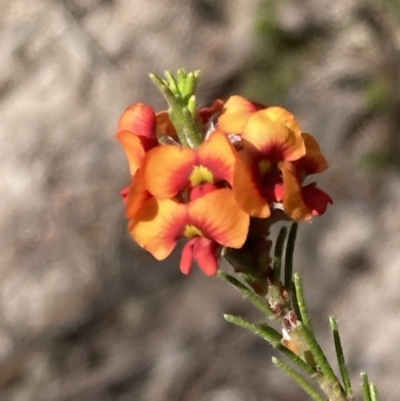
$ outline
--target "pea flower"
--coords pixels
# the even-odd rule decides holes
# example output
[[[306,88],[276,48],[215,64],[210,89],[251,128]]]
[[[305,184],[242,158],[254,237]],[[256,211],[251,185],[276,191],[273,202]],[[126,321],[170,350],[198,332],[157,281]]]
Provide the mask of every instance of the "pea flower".
[[[233,190],[240,206],[252,216],[266,219],[271,213],[271,205],[281,203],[285,212],[294,220],[309,220],[312,215],[321,214],[326,210],[326,204],[332,202],[329,196],[313,185],[300,189],[304,176],[322,171],[327,168],[327,163],[320,150],[317,142],[311,135],[302,133],[299,125],[293,114],[280,107],[266,107],[257,103],[251,102],[239,96],[232,96],[225,104],[222,114],[218,119],[217,127],[228,135],[236,135],[240,138],[239,157],[235,166]],[[306,207],[305,201],[309,204],[310,208]]]
[[[158,147],[149,152],[145,159],[143,166],[143,172],[144,182],[147,189],[153,196],[159,199],[164,199],[173,198],[186,189],[190,189],[202,184],[207,183],[215,184],[221,186],[232,185],[233,179],[234,168],[236,157],[236,151],[222,132],[214,131],[207,140],[202,143],[199,148],[193,149],[186,147],[171,145],[167,145]]]
[[[132,236],[139,245],[148,251],[158,260],[162,260],[169,256],[182,236],[189,239],[183,250],[180,266],[181,271],[185,274],[189,274],[194,259],[208,276],[215,275],[218,268],[218,250],[223,246],[239,248],[245,243],[249,224],[249,216],[237,204],[233,193],[229,188],[217,189],[213,188],[202,196],[195,197],[188,203],[182,203],[173,199],[167,199],[161,200],[154,198],[149,199],[136,215],[135,219],[130,220],[129,229]]]

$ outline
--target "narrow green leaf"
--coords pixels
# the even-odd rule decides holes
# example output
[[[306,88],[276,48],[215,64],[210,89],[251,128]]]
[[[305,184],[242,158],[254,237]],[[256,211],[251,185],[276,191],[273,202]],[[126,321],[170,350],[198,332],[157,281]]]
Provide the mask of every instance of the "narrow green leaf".
[[[301,318],[301,320],[311,334],[313,334],[313,331],[305,300],[303,288],[302,283],[300,276],[296,273],[294,276],[294,283],[297,301],[300,314]]]
[[[345,359],[339,332],[338,323],[336,319],[330,316],[330,324],[334,341],[335,349],[338,363],[345,390],[346,394],[350,397],[353,397],[353,393],[349,373],[345,361]]]
[[[299,306],[297,297],[294,283],[292,281],[290,289],[291,299],[292,305],[296,315],[301,322],[302,320],[302,319]]]
[[[252,323],[241,317],[225,314],[224,316],[225,320],[229,322],[251,331],[258,336],[259,336],[268,342],[276,349],[279,351],[312,378],[318,373],[302,359],[281,343],[282,337],[280,333],[270,326],[266,324],[256,324]]]
[[[192,95],[195,92],[196,88],[196,79],[192,71],[187,74],[185,85],[184,92],[183,91],[185,97]]]
[[[165,83],[164,82],[161,78],[156,75],[152,73],[150,73],[149,76],[153,83],[161,90],[165,87]]]
[[[174,75],[169,71],[167,70],[164,72],[168,86],[171,91],[175,96],[179,96],[180,94],[180,92],[178,88],[177,81],[176,82]]]
[[[362,383],[363,401],[372,401],[370,389],[369,380],[367,375],[365,372],[361,372],[360,376],[361,376]]]
[[[179,91],[180,93],[184,93],[186,84],[186,78],[187,76],[186,71],[182,68],[181,68],[177,70],[177,79]]]
[[[177,104],[177,102],[175,97],[171,90],[169,88],[167,82],[166,82],[156,75],[154,74],[149,74],[150,79],[152,80],[154,84],[158,87],[163,94],[167,101],[169,105],[171,111]]]
[[[234,277],[222,271],[217,272],[220,277],[228,281],[232,285],[245,297],[258,309],[264,314],[274,319],[275,315],[268,304],[266,303],[265,299],[260,297],[256,294],[249,288],[242,283]]]
[[[298,223],[294,222],[290,229],[287,242],[285,255],[284,278],[284,286],[289,290],[291,287],[292,280],[293,264],[293,259],[296,237],[297,235]]]
[[[274,253],[273,266],[274,275],[274,279],[275,285],[279,286],[281,273],[282,260],[283,250],[287,233],[287,228],[283,226],[279,232],[276,242]]]
[[[370,382],[370,387],[371,401],[380,401],[380,399],[375,385],[371,383]]]
[[[267,341],[271,343],[276,343],[276,337],[275,333],[272,333],[264,327],[260,327],[260,326],[249,321],[241,317],[228,314],[224,314],[224,319],[227,321],[243,328],[245,328],[251,331],[255,334],[261,337]],[[279,332],[278,335],[279,337]]]
[[[326,399],[322,396],[319,393],[306,379],[288,365],[273,356],[272,360],[273,364],[282,370],[291,378],[308,394],[309,394],[312,399],[316,401],[326,401]]]
[[[193,118],[197,117],[196,116],[197,104],[196,96],[195,95],[191,95],[188,101],[188,109],[190,112]]]
[[[330,383],[336,383],[340,386],[339,380],[337,378],[324,353],[322,349],[318,343],[314,335],[302,322],[298,322],[298,326],[292,333],[296,332],[302,336],[305,342],[309,348],[320,370]]]

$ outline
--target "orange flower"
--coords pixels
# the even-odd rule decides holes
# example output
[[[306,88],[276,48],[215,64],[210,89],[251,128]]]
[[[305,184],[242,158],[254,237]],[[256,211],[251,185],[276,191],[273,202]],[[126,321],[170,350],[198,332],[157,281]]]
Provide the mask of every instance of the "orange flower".
[[[180,237],[184,236],[190,239],[183,251],[180,268],[184,274],[189,274],[193,260],[196,260],[204,272],[208,275],[216,274],[218,266],[218,250],[221,245],[239,249],[244,243],[247,235],[249,223],[249,216],[238,207],[232,191],[226,188],[207,191],[203,195],[186,204],[170,199],[161,200],[154,198],[147,200],[144,205],[129,224],[129,230],[137,243],[152,254],[156,259],[161,260],[169,256],[175,247]]]
[[[235,129],[242,140],[239,146],[239,156],[235,166],[233,189],[240,206],[252,216],[262,218],[270,217],[270,205],[273,201],[274,185],[279,179],[280,173],[278,165],[281,161],[292,161],[300,159],[306,152],[304,142],[300,128],[294,116],[285,109],[278,107],[271,107],[257,110],[258,106],[239,97],[233,97],[234,102],[229,100],[225,105],[227,111],[222,114],[218,121],[218,129],[228,130]],[[229,103],[234,104],[230,109]],[[230,115],[230,119],[225,118]]]
[[[192,156],[202,164],[195,166],[189,178],[193,185],[198,184],[203,181],[224,180],[232,181],[233,169],[232,155],[234,150],[224,136],[220,134],[219,138],[215,138],[203,145],[201,150],[194,151],[188,148],[182,148],[177,145],[158,146],[157,136],[168,136],[170,142],[176,141],[178,137],[166,110],[156,114],[150,106],[140,103],[126,109],[119,122],[117,137],[121,142],[128,158],[132,178],[130,186],[122,190],[121,194],[126,205],[126,215],[129,219],[134,217],[146,200],[159,193],[156,189],[152,195],[147,189],[143,174],[144,170],[143,165],[146,154],[154,148],[154,153],[147,164],[156,168],[155,174],[160,176],[162,182],[163,175],[172,165],[169,160],[173,160],[180,165],[185,162],[184,156]],[[206,125],[216,112],[222,109],[224,103],[220,100],[216,100],[211,107],[199,109],[198,114],[201,122]],[[159,184],[152,175],[154,169],[146,176],[150,176],[150,188]],[[159,167],[157,158],[159,154],[164,155],[165,165]],[[218,152],[211,147],[220,147],[223,153],[218,162]],[[210,172],[207,165],[213,165],[214,177]],[[174,181],[174,171],[168,176]],[[181,158],[175,159],[179,153]]]
[[[159,199],[166,199],[173,198],[186,189],[192,188],[205,183],[219,184],[223,186],[227,183],[231,185],[233,180],[233,175],[234,165],[236,158],[236,153],[233,147],[223,133],[216,131],[211,134],[208,140],[204,141],[199,148],[194,149],[172,145],[166,145],[155,148],[148,153],[143,164],[143,175],[146,188],[153,196]]]
[[[218,128],[228,134],[238,134],[266,159],[271,163],[275,163],[286,160],[289,161],[296,160],[305,155],[305,147],[300,127],[294,115],[285,109],[280,107],[266,107],[260,104],[252,102],[239,96],[232,96],[225,104],[222,113],[218,119]]]
[[[313,215],[322,214],[326,209],[327,203],[332,203],[331,198],[313,184],[301,187],[305,176],[321,172],[327,169],[328,165],[320,150],[318,143],[311,135],[302,133],[299,125],[293,114],[280,107],[265,107],[259,104],[251,102],[239,96],[232,96],[226,103],[222,113],[218,120],[218,128],[230,134],[236,134],[240,137],[239,154],[235,167],[233,189],[239,205],[252,216],[264,218],[269,217],[272,204],[282,202],[284,210],[292,218],[298,220],[309,220]]]

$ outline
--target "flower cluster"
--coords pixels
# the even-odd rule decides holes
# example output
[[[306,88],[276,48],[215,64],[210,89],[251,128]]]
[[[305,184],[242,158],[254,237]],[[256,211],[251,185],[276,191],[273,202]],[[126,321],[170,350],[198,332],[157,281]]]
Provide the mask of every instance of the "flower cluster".
[[[203,141],[198,147],[189,147],[180,143],[178,134],[167,112],[155,113],[150,106],[140,103],[129,107],[123,114],[119,122],[117,137],[122,144],[128,159],[132,179],[129,187],[122,191],[126,207],[126,216],[129,220],[129,231],[136,242],[160,261],[170,255],[180,238],[187,237],[182,253],[180,268],[184,274],[188,274],[194,260],[207,275],[216,275],[219,257],[223,247],[240,249],[248,238],[251,219],[268,219],[278,209],[283,210],[288,219],[305,221],[324,213],[331,198],[313,183],[303,185],[306,176],[327,170],[328,165],[314,137],[302,132],[296,119],[291,113],[280,107],[267,107],[238,96],[232,96],[225,102],[218,100],[209,107],[198,110],[195,117]]]

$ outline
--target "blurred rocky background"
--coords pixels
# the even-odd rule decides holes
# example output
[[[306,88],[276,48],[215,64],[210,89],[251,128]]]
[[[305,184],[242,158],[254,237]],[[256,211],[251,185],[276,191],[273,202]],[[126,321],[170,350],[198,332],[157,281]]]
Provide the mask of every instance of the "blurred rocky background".
[[[148,73],[183,67],[202,70],[201,103],[237,92],[268,104],[282,104],[297,114],[304,130],[316,135],[332,167],[318,182],[336,201],[325,216],[300,227],[295,266],[303,275],[315,325],[322,341],[332,356],[327,317],[333,313],[339,320],[349,364],[357,389],[359,369],[365,369],[379,388],[383,400],[398,400],[400,363],[400,140],[400,8],[397,0],[282,0],[278,2],[270,0],[0,0],[0,397],[4,401],[305,401],[309,399],[270,363],[270,347],[249,333],[230,326],[222,319],[223,312],[259,317],[227,284],[196,271],[188,278],[178,272],[176,256],[161,264],[137,248],[127,236],[119,192],[130,178],[122,148],[113,138],[118,118],[127,105],[143,100],[161,110],[165,105],[148,78]]]

